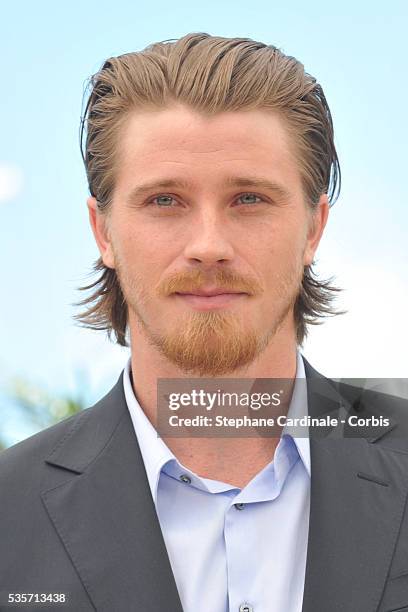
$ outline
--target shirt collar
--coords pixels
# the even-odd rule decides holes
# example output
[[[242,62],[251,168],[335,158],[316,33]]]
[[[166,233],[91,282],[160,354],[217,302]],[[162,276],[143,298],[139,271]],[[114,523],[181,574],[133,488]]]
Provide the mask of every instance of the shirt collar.
[[[297,362],[296,379],[288,412],[288,418],[300,418],[308,415],[308,409],[307,386],[306,376],[303,359],[299,350],[297,352]],[[309,476],[311,476],[310,446],[309,433],[308,427],[302,428],[292,427],[285,425],[282,432],[282,436],[287,434],[292,436],[296,445],[299,454]],[[295,434],[303,429],[303,437]]]
[[[124,368],[123,376],[124,390],[126,401],[142,455],[153,499],[156,504],[157,498],[157,488],[161,470],[170,461],[176,461],[183,470],[187,470],[177,459],[173,453],[158,434],[139,404],[132,387],[130,375],[131,367],[131,357]],[[303,360],[299,351],[297,351],[297,362],[296,379],[288,414],[289,418],[306,416],[308,412],[306,385],[297,381],[306,378]],[[310,458],[310,448],[309,437],[297,437],[286,424],[282,432],[282,437],[286,434],[292,436],[297,448],[300,457],[310,477],[311,473]]]

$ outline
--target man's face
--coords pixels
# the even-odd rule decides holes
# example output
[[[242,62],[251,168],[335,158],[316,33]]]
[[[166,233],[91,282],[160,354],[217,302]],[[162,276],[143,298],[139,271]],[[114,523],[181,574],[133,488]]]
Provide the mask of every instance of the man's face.
[[[213,376],[240,371],[255,360],[278,334],[286,334],[288,343],[294,340],[293,306],[301,284],[304,266],[311,263],[327,218],[327,197],[322,196],[317,212],[313,215],[304,201],[298,163],[294,157],[293,145],[282,121],[277,115],[266,111],[230,112],[207,118],[180,105],[162,111],[135,113],[129,118],[119,138],[118,167],[112,204],[108,215],[96,212],[94,197],[88,200],[92,225],[105,265],[116,270],[128,306],[132,343],[137,334],[142,334],[149,344],[186,373]]]

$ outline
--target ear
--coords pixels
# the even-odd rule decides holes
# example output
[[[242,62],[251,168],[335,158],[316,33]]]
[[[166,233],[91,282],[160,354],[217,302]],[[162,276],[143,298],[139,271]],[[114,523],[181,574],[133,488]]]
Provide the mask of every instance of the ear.
[[[317,249],[325,227],[328,219],[329,211],[329,207],[327,194],[322,194],[317,205],[310,213],[310,225],[307,236],[306,247],[304,253],[304,266],[311,265],[313,262],[314,256]]]
[[[115,269],[114,255],[111,244],[109,228],[109,215],[106,213],[99,210],[97,205],[97,201],[95,197],[90,197],[87,199],[87,203],[89,214],[89,218],[93,233],[104,264],[109,268]]]

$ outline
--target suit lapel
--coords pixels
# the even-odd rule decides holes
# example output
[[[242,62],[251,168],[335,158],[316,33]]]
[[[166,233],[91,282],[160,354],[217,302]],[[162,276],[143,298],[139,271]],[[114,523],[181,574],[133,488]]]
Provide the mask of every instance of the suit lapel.
[[[313,612],[324,610],[335,612],[375,612],[379,604],[387,577],[406,502],[408,487],[408,455],[391,446],[382,443],[388,434],[383,429],[382,434],[369,439],[360,437],[337,439],[329,436],[325,438],[311,438],[311,499],[309,533],[304,595],[302,612]],[[309,413],[314,416],[333,411],[336,390],[304,360],[308,386]],[[318,382],[315,386],[308,384],[312,379]]]
[[[171,612],[183,612],[151,494],[144,466],[125,400],[122,376],[109,394],[94,407],[84,412],[76,427],[47,459],[47,463],[61,470],[61,484],[43,492],[42,497],[50,517],[96,609],[100,612],[125,611],[139,609],[149,612],[164,610]]]

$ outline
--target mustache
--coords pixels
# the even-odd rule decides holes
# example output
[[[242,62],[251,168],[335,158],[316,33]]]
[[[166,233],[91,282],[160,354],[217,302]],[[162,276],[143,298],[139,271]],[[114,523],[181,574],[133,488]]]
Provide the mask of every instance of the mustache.
[[[240,275],[229,270],[218,270],[210,277],[202,270],[199,269],[190,271],[173,273],[157,285],[157,292],[160,296],[165,297],[176,292],[191,292],[202,289],[209,286],[214,286],[227,290],[246,293],[253,295],[259,294],[263,292],[262,287],[257,280],[251,277]]]

